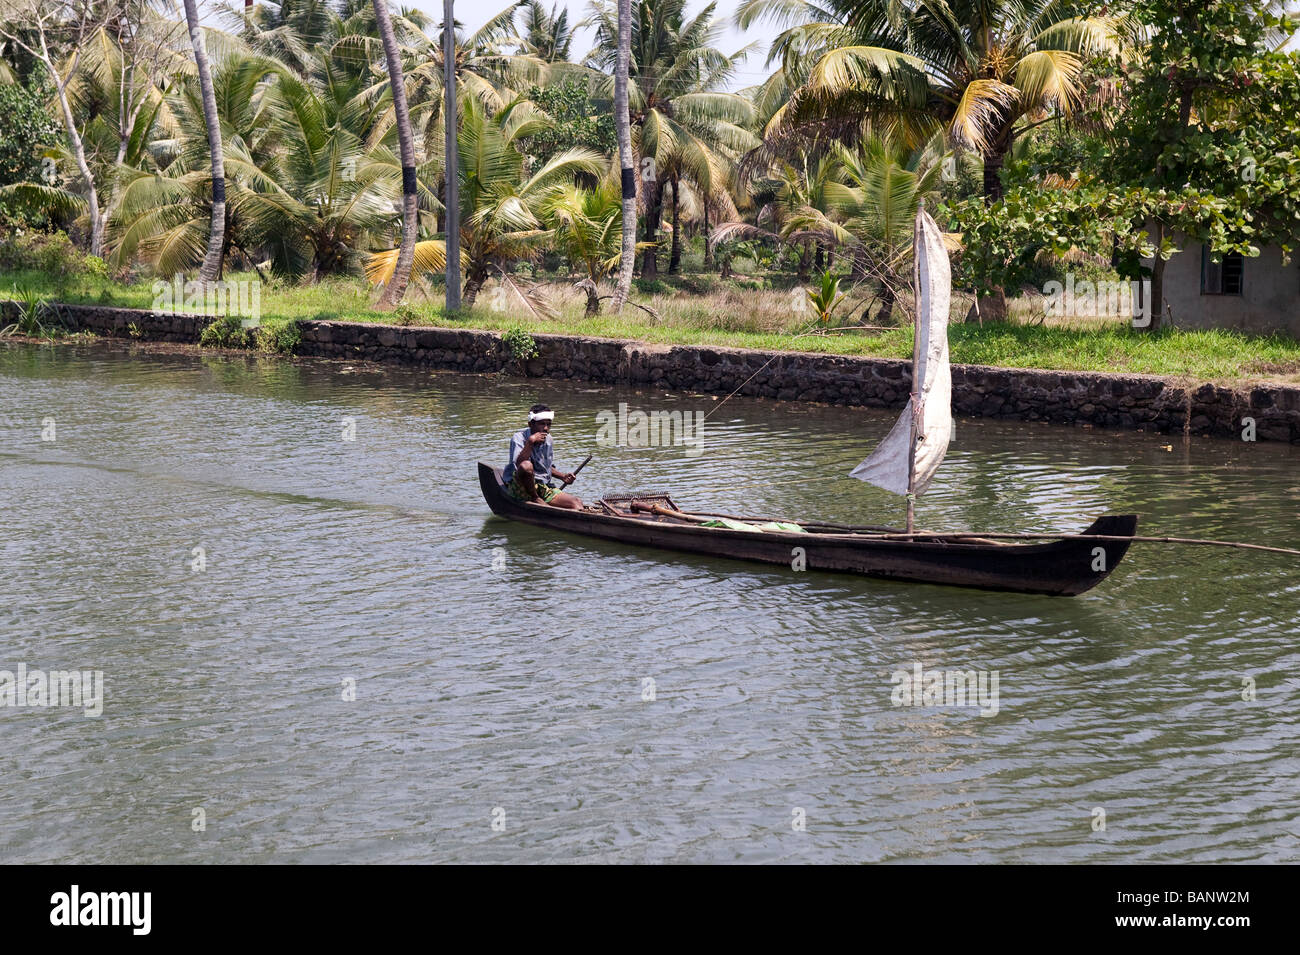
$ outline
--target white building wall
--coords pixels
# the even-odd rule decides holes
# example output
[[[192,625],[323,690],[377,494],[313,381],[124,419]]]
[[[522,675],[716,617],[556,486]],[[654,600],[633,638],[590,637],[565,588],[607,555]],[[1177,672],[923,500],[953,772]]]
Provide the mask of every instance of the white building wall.
[[[1209,295],[1201,293],[1201,271],[1202,255],[1200,243],[1193,243],[1171,257],[1166,266],[1164,282],[1164,298],[1174,326],[1186,328],[1231,328],[1252,333],[1282,331],[1300,339],[1300,250],[1293,252],[1291,262],[1283,267],[1280,248],[1272,247],[1261,250],[1260,257],[1243,257],[1242,295]]]

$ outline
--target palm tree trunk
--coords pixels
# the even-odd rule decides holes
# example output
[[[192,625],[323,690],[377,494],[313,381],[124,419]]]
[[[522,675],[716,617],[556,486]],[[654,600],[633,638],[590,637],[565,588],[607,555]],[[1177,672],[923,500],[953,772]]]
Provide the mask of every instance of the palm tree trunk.
[[[1153,239],[1157,252],[1152,264],[1150,291],[1150,321],[1145,330],[1154,331],[1160,328],[1163,316],[1164,302],[1163,287],[1167,261],[1159,255],[1159,248],[1164,239],[1165,227],[1163,221],[1157,221],[1155,227],[1156,231]]]
[[[680,178],[675,175],[672,180],[673,189],[672,210],[672,227],[673,231],[669,267],[669,274],[679,273],[681,254],[679,206]]]
[[[646,215],[644,240],[648,245],[643,258],[641,273],[642,278],[652,280],[657,279],[657,241],[658,229],[662,214],[662,186],[656,172],[656,177],[649,186],[647,193],[648,202]]]
[[[402,236],[394,272],[381,299],[381,305],[394,306],[403,298],[413,266],[418,229],[418,197],[413,138],[398,47],[385,0],[372,0],[376,21],[384,49],[393,100],[402,169],[403,193]]]
[[[463,292],[462,305],[465,310],[472,309],[478,294],[487,277],[485,273],[471,270],[467,273]]]
[[[709,202],[706,196],[703,206],[703,219],[704,253],[703,266],[705,270],[710,269],[714,263],[713,251],[710,243],[711,235],[709,213]]]
[[[620,312],[629,294],[635,262],[636,194],[636,178],[630,131],[631,127],[628,98],[628,79],[631,51],[632,0],[618,0],[618,45],[615,74],[614,112],[621,172],[622,206],[622,237],[619,275],[613,299],[613,308],[616,313]]]
[[[224,164],[220,125],[209,64],[199,22],[196,0],[184,0],[187,24],[195,56],[210,154],[212,185],[211,225],[206,254],[199,273],[199,281],[213,282],[220,273],[223,255],[226,205]]]
[[[876,317],[876,324],[883,325],[889,325],[892,321],[892,314],[896,299],[892,286],[887,282],[882,282],[880,291],[881,305]]]
[[[1010,152],[1012,140],[1012,126],[1006,123],[987,151],[983,153],[983,181],[982,192],[985,205],[991,205],[1003,198],[1004,192],[1000,175],[1006,156]],[[1008,306],[1004,288],[996,287],[990,296],[981,298],[977,296],[966,316],[965,321],[969,322],[978,320],[982,325],[983,320],[1003,321],[1007,318]]]
[[[234,230],[233,225],[233,216],[231,208],[227,204],[226,209],[225,221],[223,228],[223,243],[220,261],[221,267],[218,272],[217,278],[221,279],[224,269],[224,264],[229,256],[233,241]]]
[[[459,198],[459,154],[458,149],[459,111],[457,90],[455,26],[453,0],[444,0],[444,15],[442,45],[443,70],[444,177],[446,218],[445,241],[446,258],[445,275],[445,310],[452,314],[461,308],[461,226]]]
[[[1003,187],[1000,177],[1000,173],[1004,163],[1005,155],[995,149],[983,155],[984,164],[983,173],[983,197],[986,204],[992,204],[1003,197]]]

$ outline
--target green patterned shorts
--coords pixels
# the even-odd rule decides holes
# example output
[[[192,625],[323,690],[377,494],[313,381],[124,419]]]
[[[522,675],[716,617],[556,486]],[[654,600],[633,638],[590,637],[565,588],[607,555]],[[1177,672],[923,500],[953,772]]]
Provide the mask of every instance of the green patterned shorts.
[[[520,481],[520,473],[517,469],[513,474],[510,482],[506,485],[505,489],[508,495],[515,500],[526,503],[531,500],[526,490]],[[546,503],[550,503],[561,492],[557,489],[540,482],[536,482],[537,493]]]

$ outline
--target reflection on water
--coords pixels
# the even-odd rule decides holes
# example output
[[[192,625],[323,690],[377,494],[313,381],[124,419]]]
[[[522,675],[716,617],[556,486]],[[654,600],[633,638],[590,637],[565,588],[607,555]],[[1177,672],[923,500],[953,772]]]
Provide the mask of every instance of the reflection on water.
[[[663,488],[696,508],[871,524],[900,518],[898,499],[843,476],[890,426],[882,413],[367,366],[91,348],[0,349],[0,668],[102,669],[107,695],[101,719],[63,708],[0,708],[0,862],[323,861],[1195,861],[1300,859],[1300,809],[1295,792],[1300,581],[1283,558],[1230,550],[1135,546],[1115,576],[1076,599],[1007,595],[807,573],[559,537],[489,517],[478,491],[474,462],[500,462],[528,404],[542,399],[557,409],[557,464],[568,469],[596,451],[574,490],[583,495]],[[1141,513],[1141,532],[1297,545],[1300,451],[1287,447],[962,419],[947,462],[918,508],[922,525],[938,529],[1078,531],[1103,511]],[[625,401],[635,408],[709,411],[699,458],[678,448],[596,449],[596,415]],[[891,706],[892,672],[926,667],[999,671],[1000,710]],[[43,419],[54,418],[56,441],[41,441]],[[806,811],[807,832],[791,827],[793,809]],[[192,831],[195,808],[206,811],[207,831]],[[1105,809],[1106,830],[1093,831],[1094,809]]]

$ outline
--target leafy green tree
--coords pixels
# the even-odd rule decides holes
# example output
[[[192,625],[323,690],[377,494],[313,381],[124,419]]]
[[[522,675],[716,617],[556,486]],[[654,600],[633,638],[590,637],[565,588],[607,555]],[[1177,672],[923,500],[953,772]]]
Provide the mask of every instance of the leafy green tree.
[[[1169,195],[1189,186],[1211,194],[1223,202],[1208,216],[1179,209],[1154,216],[1151,241],[1166,254],[1156,257],[1151,274],[1154,330],[1164,316],[1164,272],[1175,229],[1194,241],[1208,242],[1216,253],[1231,251],[1257,256],[1263,244],[1278,244],[1288,253],[1300,227],[1300,155],[1300,87],[1295,56],[1274,51],[1295,27],[1283,16],[1262,8],[1258,0],[1134,0],[1133,16],[1149,37],[1142,60],[1132,72],[1125,110],[1117,125],[1121,142],[1112,142],[1102,170],[1105,177]]]
[[[1251,257],[1270,244],[1289,254],[1300,237],[1300,76],[1295,55],[1276,51],[1292,27],[1279,16],[1262,11],[1250,0],[1140,0],[1134,14],[1149,42],[1140,58],[1122,69],[1119,90],[1082,160],[1079,180],[1050,179],[1014,188],[990,208],[962,202],[952,206],[953,224],[964,236],[957,274],[978,290],[1021,284],[1040,252],[1112,254],[1121,272],[1131,278],[1151,278],[1152,329],[1159,328],[1165,311],[1163,285],[1165,261],[1177,251],[1175,233],[1188,242],[1205,242],[1214,253],[1237,252]],[[1140,262],[1153,256],[1149,270]]]
[[[38,85],[34,82],[27,86],[18,84],[0,85],[0,187],[27,182],[40,182],[51,177],[43,175],[44,171],[53,169],[51,164],[45,162],[44,151],[59,141],[59,129],[45,109],[46,96]],[[7,196],[0,191],[0,221],[11,220],[22,224],[35,225],[46,221],[43,211],[18,195]]]
[[[609,113],[596,109],[588,92],[588,81],[579,78],[571,77],[549,87],[532,86],[526,93],[526,98],[549,116],[553,123],[534,134],[521,144],[526,153],[539,163],[544,163],[557,153],[575,146],[590,149],[610,156],[616,149],[614,118]]]

